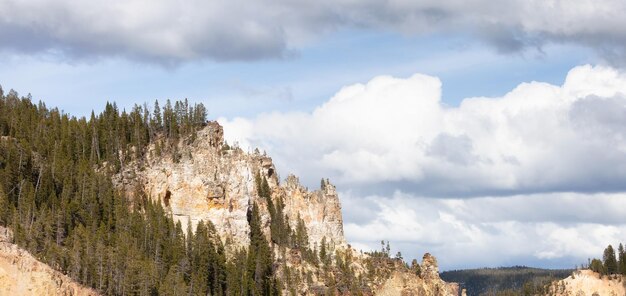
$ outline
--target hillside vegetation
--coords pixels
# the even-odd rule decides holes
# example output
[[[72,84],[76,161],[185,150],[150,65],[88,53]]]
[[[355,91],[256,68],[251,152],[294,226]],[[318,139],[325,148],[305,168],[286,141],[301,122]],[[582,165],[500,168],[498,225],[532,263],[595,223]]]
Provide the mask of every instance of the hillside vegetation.
[[[468,296],[507,295],[541,295],[543,287],[553,281],[559,279],[564,278],[571,274],[572,270],[555,270],[534,268],[522,266],[516,266],[514,267],[486,268],[478,269],[457,270],[442,272],[441,277],[444,281],[453,282],[458,282],[461,288],[466,289]]]
[[[404,291],[419,291],[423,295],[456,295],[458,286],[441,281],[435,258],[427,254],[423,258],[424,274],[416,260],[410,267],[400,257],[391,258],[388,245],[382,252],[360,253],[348,246],[327,243],[325,237],[311,246],[305,223],[300,217],[288,220],[284,211],[287,200],[275,194],[265,175],[250,171],[240,176],[251,180],[243,217],[233,223],[245,224],[244,231],[236,235],[245,237],[246,245],[234,250],[231,244],[221,236],[214,223],[206,219],[185,224],[173,218],[167,189],[164,199],[153,199],[140,183],[129,191],[120,189],[112,179],[126,173],[138,163],[152,157],[177,165],[193,160],[189,147],[199,143],[198,135],[209,131],[205,107],[201,104],[191,105],[186,101],[166,102],[161,109],[156,101],[153,108],[136,105],[129,111],[121,110],[113,103],[107,103],[102,113],[92,112],[89,118],[72,116],[42,103],[33,103],[31,96],[21,97],[13,90],[5,95],[0,86],[0,226],[11,228],[14,235],[10,244],[15,244],[55,270],[103,295],[266,295],[299,294],[304,289],[307,294],[373,295],[381,286],[394,295]],[[228,157],[245,153],[240,148],[221,143],[211,148]],[[206,203],[215,201],[205,195],[192,197]],[[341,238],[343,242],[343,226],[340,218]],[[321,187],[331,186],[326,180]],[[232,211],[230,204],[223,211]]]

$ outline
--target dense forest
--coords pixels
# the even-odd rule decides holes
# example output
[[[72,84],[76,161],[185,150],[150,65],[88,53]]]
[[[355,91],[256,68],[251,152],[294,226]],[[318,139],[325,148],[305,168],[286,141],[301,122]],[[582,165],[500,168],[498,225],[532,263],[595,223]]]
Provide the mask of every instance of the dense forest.
[[[489,268],[445,271],[441,273],[441,278],[447,281],[458,282],[462,288],[467,289],[468,296],[489,296],[496,295],[500,296],[509,295],[542,295],[544,286],[552,281],[564,278],[570,275],[573,270],[555,270],[534,268],[522,266],[517,266],[513,267]]]
[[[278,295],[287,291],[295,295],[295,288],[304,281],[311,283],[311,273],[305,274],[285,265],[285,251],[295,252],[307,264],[314,267],[324,285],[312,287],[317,294],[349,293],[355,295],[371,292],[367,283],[390,276],[390,266],[403,265],[400,253],[392,259],[389,244],[380,251],[371,252],[367,263],[367,274],[356,277],[351,263],[354,259],[351,252],[336,250],[324,240],[311,249],[303,220],[290,222],[284,212],[284,200],[271,198],[271,190],[266,179],[257,173],[255,180],[258,195],[270,214],[269,240],[263,233],[259,215],[259,204],[253,204],[248,214],[250,241],[248,248],[227,252],[223,241],[210,221],[198,223],[196,229],[183,229],[158,202],[154,202],[138,187],[130,198],[116,189],[111,180],[112,175],[119,172],[134,159],[141,159],[150,143],[155,145],[157,154],[177,160],[179,140],[193,142],[197,131],[207,125],[207,109],[201,104],[190,105],[187,101],[166,101],[162,108],[157,100],[153,105],[135,105],[130,112],[118,109],[115,103],[107,103],[102,113],[92,112],[89,118],[72,116],[55,108],[49,108],[42,102],[34,103],[30,95],[21,98],[13,89],[5,94],[0,86],[0,224],[13,230],[14,243],[26,249],[41,261],[105,295]],[[415,261],[411,269],[419,274],[419,266]],[[275,257],[282,253],[283,260]]]
[[[131,201],[114,189],[110,176],[135,157],[141,156],[149,142],[160,137],[164,150],[175,149],[174,143],[184,137],[192,137],[206,122],[206,108],[201,104],[189,105],[187,101],[167,102],[160,109],[158,100],[150,111],[147,106],[134,106],[130,112],[119,110],[114,102],[106,104],[104,111],[98,114],[92,113],[89,119],[73,117],[55,108],[47,108],[44,103],[34,104],[30,96],[20,97],[13,89],[5,95],[0,87],[0,224],[13,229],[15,243],[25,248],[42,261],[70,276],[74,279],[107,295],[263,295],[279,294],[280,285],[273,274],[272,255],[259,227],[258,209],[255,205],[249,218],[251,227],[251,246],[227,260],[222,242],[211,222],[199,223],[196,229],[183,229],[168,216],[159,203],[153,203],[139,188]],[[306,234],[289,234],[298,245]],[[282,233],[275,236],[278,241],[287,240]]]

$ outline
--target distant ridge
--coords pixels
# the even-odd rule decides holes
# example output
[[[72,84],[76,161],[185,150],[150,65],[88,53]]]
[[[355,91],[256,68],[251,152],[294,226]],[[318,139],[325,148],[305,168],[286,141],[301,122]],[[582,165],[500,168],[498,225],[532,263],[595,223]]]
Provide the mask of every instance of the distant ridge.
[[[461,289],[466,289],[468,296],[491,295],[502,291],[522,289],[525,283],[533,284],[539,286],[567,277],[573,272],[573,269],[545,269],[522,266],[513,266],[509,267],[487,268],[444,271],[440,275],[443,280],[449,282],[455,282],[459,283]]]

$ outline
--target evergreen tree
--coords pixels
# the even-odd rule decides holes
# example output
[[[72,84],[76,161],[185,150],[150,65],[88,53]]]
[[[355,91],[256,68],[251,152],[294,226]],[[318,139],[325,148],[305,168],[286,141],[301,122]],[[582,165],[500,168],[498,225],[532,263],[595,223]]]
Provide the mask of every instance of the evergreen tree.
[[[153,113],[152,116],[152,122],[151,120],[152,130],[155,132],[159,132],[162,130],[163,126],[163,122],[162,118],[161,111],[158,100],[155,100]]]
[[[605,274],[605,269],[603,264],[601,260],[597,259],[592,259],[590,263],[590,269],[593,271],[601,274]]]
[[[610,244],[604,251],[603,258],[603,263],[606,274],[613,274],[617,273],[618,269],[617,262],[614,249]]]
[[[618,247],[618,273],[623,274],[621,275],[626,275],[626,252],[622,243],[620,243]]]
[[[251,210],[249,223],[250,227],[250,244],[247,261],[247,273],[248,281],[247,294],[256,295],[269,295],[272,290],[272,265],[273,259],[269,246],[261,229],[261,224],[258,205],[255,202]]]
[[[296,248],[300,248],[307,249],[309,244],[308,243],[308,236],[305,223],[304,222],[301,218],[299,214],[298,213],[297,221],[297,225],[295,235],[295,246]]]

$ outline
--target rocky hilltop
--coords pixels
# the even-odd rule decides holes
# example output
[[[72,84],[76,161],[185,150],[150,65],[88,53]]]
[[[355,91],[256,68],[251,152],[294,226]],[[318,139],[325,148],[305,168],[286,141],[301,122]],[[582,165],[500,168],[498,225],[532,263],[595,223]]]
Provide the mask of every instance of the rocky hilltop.
[[[78,296],[99,295],[93,290],[82,286],[66,276],[34,258],[30,253],[11,243],[11,232],[6,228],[0,226],[0,296],[27,295],[48,295],[52,296],[61,295],[73,295]]]
[[[603,276],[590,270],[577,270],[570,276],[562,280],[556,281],[549,285],[547,295],[552,296],[621,296],[626,295],[626,279],[624,276],[618,275]]]
[[[325,237],[327,242],[337,245],[345,245],[340,203],[334,186],[326,180],[319,190],[309,191],[300,184],[297,177],[290,175],[281,185],[272,158],[258,152],[246,153],[242,149],[225,145],[223,138],[223,128],[216,122],[209,122],[208,126],[194,134],[194,139],[188,138],[178,142],[175,151],[159,151],[164,144],[157,140],[149,146],[145,158],[135,160],[114,177],[114,182],[131,196],[139,185],[151,198],[161,203],[186,230],[187,223],[191,222],[193,230],[199,221],[211,221],[215,226],[222,239],[231,247],[244,247],[248,245],[250,229],[247,220],[247,215],[254,201],[261,206],[261,216],[266,234],[269,236],[270,215],[266,206],[266,201],[258,196],[254,177],[258,173],[267,180],[274,199],[282,198],[285,202],[284,211],[294,229],[299,216],[305,223],[311,245],[318,243]]]
[[[299,221],[303,221],[308,235],[308,246],[316,252],[324,242],[328,256],[320,262],[303,260],[306,255],[301,250],[278,247],[274,248],[277,269],[282,279],[290,283],[291,291],[283,291],[284,294],[319,294],[336,293],[350,295],[357,290],[364,294],[399,295],[459,295],[458,285],[446,283],[439,278],[436,259],[428,254],[424,256],[422,264],[409,268],[400,260],[358,252],[347,244],[344,235],[340,201],[335,188],[328,179],[323,179],[319,189],[311,191],[301,185],[297,177],[290,174],[282,183],[270,157],[258,151],[246,152],[239,148],[228,146],[223,140],[223,128],[216,122],[209,122],[206,127],[174,144],[158,139],[150,143],[144,157],[132,161],[121,169],[113,178],[114,184],[130,196],[138,192],[144,192],[153,200],[158,202],[178,221],[186,228],[190,223],[193,230],[199,221],[211,221],[230,253],[248,246],[250,242],[248,216],[254,203],[258,205],[264,234],[269,238],[271,219],[267,200],[258,195],[258,177],[265,179],[270,190],[270,197],[274,204],[284,203],[284,213],[291,228],[295,230]]]
[[[438,265],[435,257],[428,253],[423,256],[421,267],[421,277],[408,272],[394,271],[390,278],[377,290],[377,295],[387,296],[398,295],[459,295],[459,286],[455,283],[446,283],[439,278],[439,274]],[[464,296],[466,291],[461,291]]]

